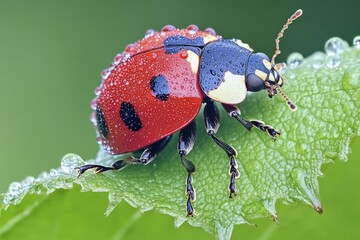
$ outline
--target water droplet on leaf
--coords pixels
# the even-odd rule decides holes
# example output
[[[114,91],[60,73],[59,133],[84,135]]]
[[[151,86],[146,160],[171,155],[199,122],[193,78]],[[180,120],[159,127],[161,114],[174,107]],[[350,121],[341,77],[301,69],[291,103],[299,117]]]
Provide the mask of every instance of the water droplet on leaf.
[[[35,182],[35,178],[33,176],[29,176],[25,178],[22,182],[22,184],[23,188],[28,189],[33,186]]]
[[[17,182],[12,182],[9,186],[9,188],[8,193],[13,195],[17,195],[21,193],[22,185],[21,183]]]
[[[340,58],[337,56],[329,56],[327,59],[327,66],[330,68],[334,68],[340,65]]]
[[[290,54],[288,58],[287,59],[287,66],[288,64],[290,68],[295,68],[299,66],[302,62],[304,58],[305,57],[301,56],[303,55],[297,52],[293,52],[295,53]]]
[[[80,166],[84,164],[84,162],[78,155],[72,154],[66,154],[61,161],[61,169],[66,173],[74,175],[77,175],[77,171],[75,168]]]
[[[347,42],[338,37],[331,37],[325,44],[325,51],[328,56],[335,56],[340,54],[345,51],[348,47],[349,46]]]
[[[325,54],[322,52],[315,52],[312,56],[311,58],[312,66],[314,69],[318,69],[322,67],[324,64],[325,58]]]
[[[356,36],[355,36],[353,40],[353,46],[357,47],[355,48],[360,48],[360,35]]]

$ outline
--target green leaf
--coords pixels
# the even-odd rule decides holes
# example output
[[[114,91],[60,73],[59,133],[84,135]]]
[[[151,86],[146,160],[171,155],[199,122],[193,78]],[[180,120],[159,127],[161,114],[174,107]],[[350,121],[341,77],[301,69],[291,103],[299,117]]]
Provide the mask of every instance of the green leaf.
[[[186,218],[186,199],[184,194],[186,173],[179,159],[176,148],[176,136],[158,158],[147,166],[130,166],[121,171],[96,174],[89,172],[77,179],[74,167],[85,164],[78,155],[67,154],[62,161],[62,167],[45,172],[36,178],[29,177],[22,182],[11,184],[8,192],[3,195],[2,215],[0,221],[0,236],[4,236],[26,217],[43,218],[49,202],[56,205],[61,203],[64,190],[53,192],[58,189],[71,189],[79,185],[82,191],[104,192],[108,193],[109,202],[106,214],[110,214],[115,207],[124,199],[132,206],[138,208],[143,212],[153,209],[174,217],[177,227],[187,220],[192,226],[198,226],[220,239],[230,239],[234,224],[250,223],[255,219],[267,217],[277,218],[275,206],[278,202],[288,204],[300,201],[307,203],[321,213],[318,178],[321,174],[321,164],[337,160],[345,161],[349,152],[349,143],[352,136],[359,135],[360,129],[359,111],[360,107],[360,48],[349,48],[339,56],[329,57],[317,54],[305,59],[300,66],[286,69],[283,75],[287,80],[283,89],[290,98],[297,104],[298,109],[295,113],[289,110],[281,97],[269,99],[265,92],[250,95],[245,102],[239,106],[243,117],[261,120],[281,131],[281,136],[274,142],[264,132],[254,129],[250,133],[233,119],[223,113],[218,137],[233,146],[238,152],[238,165],[241,176],[237,181],[237,196],[230,200],[228,191],[229,177],[228,173],[229,159],[205,133],[202,115],[197,118],[198,132],[194,149],[187,157],[197,166],[194,177],[197,199],[194,203],[195,217]],[[114,158],[99,151],[98,161],[109,166]],[[34,214],[34,209],[45,209],[38,215]],[[91,210],[79,207],[79,214]],[[25,195],[30,195],[23,201]]]

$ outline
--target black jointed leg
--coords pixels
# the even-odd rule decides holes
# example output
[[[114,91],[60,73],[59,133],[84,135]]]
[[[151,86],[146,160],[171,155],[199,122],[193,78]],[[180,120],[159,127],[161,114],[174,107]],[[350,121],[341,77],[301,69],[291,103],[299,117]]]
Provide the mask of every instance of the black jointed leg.
[[[230,170],[229,168],[230,180],[229,188],[230,194],[230,198],[236,195],[236,190],[235,179],[240,176],[237,165],[236,156],[237,154],[235,149],[218,138],[217,139],[216,134],[218,130],[220,125],[219,120],[220,122],[220,117],[218,109],[216,105],[213,101],[208,101],[204,109],[204,113],[205,125],[207,133],[209,134],[216,144],[224,150],[230,159]]]
[[[178,150],[180,157],[181,162],[183,166],[184,166],[188,173],[186,183],[186,190],[187,202],[186,206],[187,210],[187,216],[193,216],[194,212],[194,209],[191,202],[195,201],[196,195],[194,187],[193,189],[192,180],[192,175],[195,171],[195,167],[193,163],[189,160],[184,157],[192,150],[194,144],[196,129],[196,125],[195,121],[193,121],[184,128],[180,130],[179,137],[178,146]]]
[[[277,136],[281,134],[279,131],[261,121],[255,120],[247,120],[241,117],[241,114],[240,109],[233,105],[226,104],[222,104],[225,110],[230,116],[234,118],[243,125],[246,129],[250,131],[253,127],[255,127],[265,132],[274,140],[276,140]]]
[[[165,147],[170,140],[172,136],[173,135],[170,135],[147,147],[143,152],[140,157],[141,158],[135,158],[131,156],[128,157],[124,159],[119,160],[113,163],[111,167],[108,167],[100,165],[91,164],[78,167],[78,177],[82,175],[85,172],[90,169],[94,169],[95,173],[106,172],[104,171],[113,170],[119,170],[126,166],[130,164],[140,164],[145,165],[151,162]]]

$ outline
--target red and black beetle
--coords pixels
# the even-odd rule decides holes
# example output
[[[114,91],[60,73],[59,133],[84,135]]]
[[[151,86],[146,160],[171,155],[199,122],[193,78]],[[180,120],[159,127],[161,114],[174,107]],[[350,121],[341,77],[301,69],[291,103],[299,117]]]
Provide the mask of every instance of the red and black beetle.
[[[226,40],[217,35],[213,29],[199,30],[197,26],[192,25],[180,30],[170,25],[165,26],[160,32],[149,30],[146,34],[145,38],[134,44],[128,45],[123,53],[116,56],[109,69],[104,70],[102,74],[103,80],[97,91],[97,96],[94,102],[95,122],[99,138],[102,145],[108,152],[115,155],[142,150],[141,157],[129,157],[117,161],[110,167],[90,164],[79,167],[79,176],[89,169],[94,169],[97,173],[109,170],[118,170],[129,164],[148,164],[162,151],[169,141],[173,133],[179,131],[178,152],[181,162],[187,171],[187,182],[186,191],[188,216],[192,216],[194,211],[192,203],[195,199],[195,193],[192,183],[192,174],[195,170],[194,164],[184,157],[193,149],[195,132],[195,119],[203,103],[206,132],[214,140],[216,144],[226,152],[230,160],[230,180],[229,189],[231,198],[236,193],[235,180],[239,175],[236,159],[236,150],[221,140],[216,136],[219,126],[219,112],[215,102],[220,103],[228,114],[249,130],[254,127],[266,132],[274,140],[280,133],[270,126],[256,120],[246,120],[240,116],[240,110],[235,106],[246,99],[247,91],[256,92],[263,90],[267,91],[269,98],[280,92],[292,110],[297,108],[282,92],[280,88],[283,84],[283,80],[278,71],[281,64],[275,64],[275,57],[280,54],[279,41],[288,25],[302,14],[302,10],[297,10],[288,20],[278,35],[276,42],[276,50],[271,60],[263,53],[254,53],[250,46],[236,39]]]

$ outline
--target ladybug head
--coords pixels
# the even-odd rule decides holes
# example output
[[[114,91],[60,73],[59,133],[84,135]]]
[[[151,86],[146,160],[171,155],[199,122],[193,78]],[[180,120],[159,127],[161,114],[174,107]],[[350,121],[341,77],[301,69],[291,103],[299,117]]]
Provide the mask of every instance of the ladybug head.
[[[296,111],[296,105],[282,92],[281,88],[283,85],[284,80],[281,76],[278,71],[283,67],[283,64],[275,64],[275,59],[280,53],[279,45],[280,39],[283,35],[284,32],[293,21],[302,15],[302,11],[303,10],[299,9],[289,18],[279,33],[275,41],[276,45],[276,49],[271,61],[267,55],[263,53],[258,53],[250,55],[248,61],[246,77],[245,79],[246,83],[247,90],[255,92],[262,90],[267,91],[269,97],[272,98],[275,94],[280,93],[285,100],[290,109]]]

